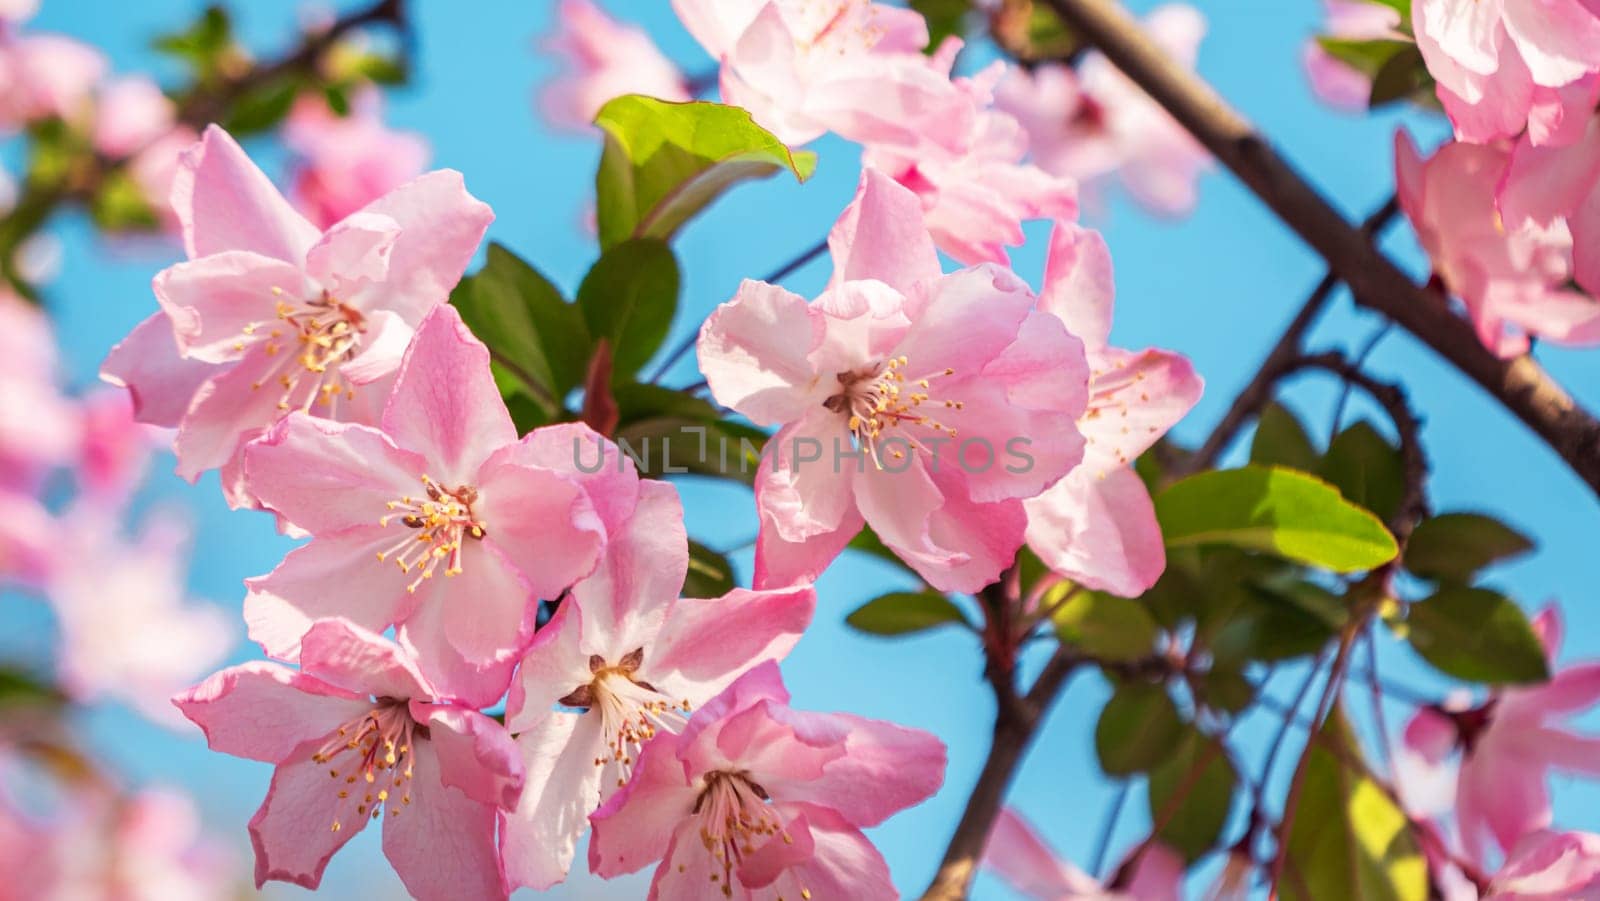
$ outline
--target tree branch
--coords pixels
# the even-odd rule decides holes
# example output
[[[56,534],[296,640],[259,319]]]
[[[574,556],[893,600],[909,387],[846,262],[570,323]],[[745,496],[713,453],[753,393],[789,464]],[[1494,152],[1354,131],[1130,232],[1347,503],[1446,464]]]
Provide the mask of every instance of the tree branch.
[[[1502,361],[1481,346],[1471,326],[1453,312],[1440,294],[1416,285],[1287,164],[1245,120],[1200,79],[1168,58],[1121,7],[1111,0],[1045,0],[1074,32],[1096,48],[1168,111],[1325,260],[1333,272],[1350,287],[1358,303],[1390,317],[1487,391],[1534,431],[1600,496],[1600,422],[1582,408],[1528,356]]]

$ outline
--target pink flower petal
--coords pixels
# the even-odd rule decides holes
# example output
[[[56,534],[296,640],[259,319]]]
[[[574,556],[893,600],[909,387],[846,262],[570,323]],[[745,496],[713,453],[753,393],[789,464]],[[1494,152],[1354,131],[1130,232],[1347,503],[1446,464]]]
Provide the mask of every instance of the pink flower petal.
[[[1509,35],[1521,51],[1536,84],[1548,87],[1559,87],[1600,69],[1600,16],[1583,8],[1577,0],[1510,0],[1502,4],[1502,20]]]
[[[1059,221],[1051,234],[1043,287],[1038,300],[1038,309],[1061,318],[1070,333],[1081,340],[1090,352],[1106,347],[1110,335],[1115,296],[1114,272],[1109,250],[1100,232]]]
[[[646,745],[638,758],[632,780],[589,818],[594,829],[589,842],[589,866],[592,873],[608,879],[638,870],[672,853],[675,831],[693,828],[692,813],[699,791],[690,783],[670,741],[655,741]],[[704,854],[698,836],[694,834],[694,846]]]
[[[576,480],[555,471],[500,461],[514,459],[518,454],[515,444],[502,449],[483,466],[477,482],[481,499],[473,508],[489,530],[482,544],[493,549],[521,573],[534,596],[551,600],[594,569],[607,533],[587,494]]]
[[[572,586],[572,601],[582,610],[585,646],[593,652],[604,646],[621,656],[654,643],[669,608],[678,595],[689,568],[688,540],[683,523],[683,510],[676,489],[665,483],[648,481],[640,485],[639,502],[631,519],[612,535],[595,573]]]
[[[823,398],[815,396],[819,377],[808,357],[823,339],[823,323],[804,299],[780,287],[746,279],[733,300],[721,305],[708,317],[701,330],[697,351],[700,368],[720,402],[739,411],[758,425],[769,426],[798,418]]]
[[[399,224],[400,231],[391,254],[386,279],[380,284],[372,284],[348,298],[366,309],[383,308],[396,312],[409,323],[418,324],[434,307],[444,303],[475,255],[485,233],[494,216],[490,208],[467,192],[461,173],[451,170],[437,170],[423,175],[399,187],[364,207],[362,213],[385,217]]]
[[[524,650],[533,630],[536,608],[516,570],[497,552],[480,544],[475,546],[483,552],[466,561],[461,575],[433,578],[432,596],[419,602],[414,613],[398,626],[397,638],[431,677],[440,696],[475,706],[489,706],[506,693],[517,656]],[[450,602],[471,598],[472,604]]]
[[[770,889],[786,897],[804,897],[800,892],[807,891],[817,898],[848,897],[855,901],[891,901],[899,897],[891,878],[888,866],[881,854],[859,830],[826,806],[785,803],[776,806],[795,844],[809,851],[805,858],[778,873],[764,874],[758,869],[768,851],[793,850],[780,839],[772,839],[739,871],[742,883],[755,888],[763,876],[771,875]]]
[[[431,742],[440,760],[443,785],[462,791],[473,800],[510,810],[515,808],[522,793],[524,770],[521,756],[504,726],[476,711],[446,706],[412,702],[411,708],[418,721],[427,725]]]
[[[507,726],[514,732],[521,733],[532,729],[547,716],[559,701],[594,678],[589,663],[590,655],[583,643],[582,611],[577,603],[563,602],[548,622],[538,630],[518,669],[507,703]]]
[[[933,795],[945,781],[946,753],[945,744],[928,732],[846,714],[803,714],[785,709],[784,722],[798,726],[807,719],[822,720],[845,735],[844,754],[824,764],[820,778],[807,781],[793,779],[782,782],[782,800],[809,802],[838,812],[845,821],[862,828],[878,825],[895,813],[915,805]],[[778,793],[776,779],[763,785]]]
[[[565,879],[575,856],[577,840],[588,827],[588,817],[600,805],[602,769],[593,762],[607,753],[598,715],[547,711],[538,721],[516,738],[527,773],[527,785],[514,812],[501,816],[501,851],[510,884],[542,891]]]
[[[771,591],[735,590],[718,599],[680,599],[671,607],[651,654],[646,657],[643,672],[648,680],[666,693],[698,704],[710,699],[755,663],[785,658],[810,622],[816,601],[815,589],[807,586]]]
[[[1093,895],[1101,890],[1094,879],[1067,862],[1058,858],[1029,824],[1009,807],[1001,811],[989,836],[982,862],[1023,895],[1045,901],[1078,895]]]
[[[321,740],[301,745],[276,769],[265,800],[248,825],[255,854],[255,879],[258,890],[268,881],[283,881],[316,890],[331,857],[366,826],[369,816],[363,805],[363,794],[354,790],[341,800],[339,788],[329,779],[327,766],[312,760]]]
[[[210,749],[236,756],[273,763],[290,760],[301,744],[320,740],[372,706],[366,697],[268,662],[252,662],[225,669],[194,688],[174,698],[174,704],[205,732]],[[318,773],[326,785],[326,773]]]
[[[187,253],[191,259],[232,250],[249,251],[297,265],[320,236],[318,230],[295,211],[231,136],[214,124],[206,129],[201,141],[183,154],[173,187],[172,204],[180,221]]]
[[[412,802],[384,816],[383,851],[411,895],[419,901],[495,901],[506,897],[495,837],[496,815],[493,806],[474,801],[462,792],[443,784],[442,761],[431,741],[414,741],[412,754],[413,776],[407,782]]]
[[[390,510],[388,505],[408,495],[420,496],[426,487],[418,478],[427,468],[420,456],[397,447],[387,435],[371,427],[333,422],[296,412],[284,418],[270,432],[244,449],[244,475],[250,491],[261,503],[297,527],[313,534],[329,534],[354,528],[383,528],[381,521]],[[392,523],[386,530],[397,538],[407,533],[399,523]]]
[[[209,363],[224,363],[238,360],[248,348],[263,340],[247,333],[259,327],[264,338],[266,330],[280,325],[274,309],[276,291],[297,295],[303,293],[303,276],[296,266],[249,251],[229,251],[174,265],[158,274],[153,282],[154,293],[173,324],[179,350],[186,357]]]
[[[413,660],[389,639],[342,619],[330,619],[317,622],[302,639],[301,670],[307,674],[354,691],[364,691],[376,697],[395,699],[429,699],[436,696],[434,689]]]
[[[1082,465],[1040,496],[1023,502],[1028,516],[1027,543],[1051,570],[1090,588],[1125,597],[1138,597],[1155,584],[1165,567],[1164,541],[1144,482],[1127,466],[1097,473]]]
[[[138,324],[107,356],[100,371],[100,378],[107,383],[128,389],[138,422],[170,428],[176,428],[203,384],[218,372],[218,367],[195,360],[184,360],[179,354],[171,322],[164,313],[158,312]]]
[[[428,473],[437,482],[448,485],[473,485],[479,467],[498,449],[517,441],[517,433],[491,375],[488,351],[466,327],[453,307],[442,305],[422,321],[402,364],[401,371],[384,413],[383,428],[402,447],[423,454],[429,464],[441,471]]]
[[[316,539],[290,552],[269,575],[246,580],[244,615],[250,639],[259,643],[268,655],[291,661],[300,658],[302,638],[317,620],[339,617],[377,634],[405,618],[421,599],[406,590],[414,578],[395,565],[374,560],[375,553],[395,543],[395,535],[374,525]]]
[[[903,293],[909,293],[916,284],[938,278],[941,273],[936,250],[922,222],[922,204],[916,195],[876,169],[864,168],[856,195],[830,232],[828,241],[835,268],[833,283],[870,279],[881,281]]]
[[[335,297],[345,300],[358,297],[363,289],[386,280],[389,274],[393,252],[401,233],[401,225],[390,217],[369,212],[358,212],[331,226],[308,252],[305,263],[306,272]]]

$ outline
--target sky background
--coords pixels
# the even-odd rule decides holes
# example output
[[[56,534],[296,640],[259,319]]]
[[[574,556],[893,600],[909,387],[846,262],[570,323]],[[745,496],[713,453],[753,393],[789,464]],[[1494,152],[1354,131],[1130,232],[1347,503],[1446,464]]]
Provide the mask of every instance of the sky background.
[[[488,235],[523,255],[570,293],[597,254],[584,224],[599,147],[593,135],[552,134],[533,113],[534,88],[553,73],[535,40],[549,30],[554,0],[415,0],[421,51],[412,85],[389,96],[393,125],[422,132],[434,147],[433,165],[464,171],[468,188],[498,214]],[[1180,222],[1154,220],[1113,191],[1086,220],[1105,231],[1116,262],[1119,304],[1113,342],[1126,347],[1162,346],[1187,353],[1208,382],[1206,396],[1175,434],[1190,443],[1203,438],[1323,272],[1323,265],[1243,189],[1219,171],[1203,179],[1200,210]],[[847,555],[820,580],[817,620],[783,668],[797,707],[876,716],[932,731],[950,745],[947,785],[935,798],[872,832],[903,892],[916,896],[932,873],[986,752],[993,709],[972,637],[952,630],[894,642],[860,636],[842,625],[845,614],[904,579],[880,564]],[[1538,553],[1494,572],[1491,581],[1530,608],[1559,599],[1569,619],[1564,660],[1600,657],[1593,589],[1600,505],[1554,454],[1481,392],[1418,344],[1396,333],[1371,358],[1378,376],[1403,382],[1424,418],[1437,509],[1491,511],[1537,539]],[[1421,114],[1345,116],[1315,103],[1299,65],[1302,45],[1321,17],[1317,0],[1214,0],[1198,4],[1211,23],[1199,70],[1354,220],[1365,216],[1392,192],[1391,133],[1404,124],[1428,147],[1445,136],[1441,120]],[[684,283],[676,336],[686,334],[745,277],[762,277],[816,242],[850,198],[859,172],[855,147],[825,138],[815,179],[802,187],[781,179],[736,190],[688,227],[676,242]],[[148,280],[180,252],[169,244],[107,244],[78,216],[57,221],[64,270],[47,291],[74,386],[91,385],[104,352],[154,307]],[[1098,676],[1083,673],[1072,683],[1043,728],[1012,793],[1013,801],[1065,855],[1087,867],[1116,787],[1100,775],[1092,746],[1093,724],[1108,689]],[[245,824],[266,789],[269,767],[207,752],[196,731],[175,735],[116,708],[83,717],[95,749],[136,784],[176,784],[196,794],[212,834],[234,845],[248,873]],[[291,546],[262,514],[227,512],[211,477],[192,489],[171,475],[169,459],[160,463],[146,502],[186,506],[197,524],[192,591],[238,613],[244,578],[269,571]],[[169,82],[180,73],[147,49],[151,36],[187,24],[203,5],[193,0],[47,0],[34,27],[68,33],[105,49],[119,72],[148,71]],[[681,481],[692,535],[715,548],[746,546],[756,529],[752,501],[742,487]],[[367,898],[399,892],[370,829],[330,865],[324,890],[360,888]],[[693,75],[711,67],[661,0],[608,0],[612,12],[645,24],[670,55]],[[242,35],[265,57],[293,40],[296,7],[287,3],[232,3]],[[46,662],[51,640],[47,615],[20,600],[2,607],[6,654]],[[1600,354],[1540,349],[1541,360],[1591,408],[1600,407]],[[1313,346],[1358,346],[1380,324],[1339,296],[1313,335]],[[1600,831],[1600,791],[1565,781],[1555,791],[1558,824]],[[1384,675],[1433,695],[1451,689],[1387,636],[1379,648]],[[1325,435],[1336,391],[1311,377],[1293,386],[1289,404]],[[640,898],[643,881],[600,883],[579,872],[553,898]],[[1112,861],[1148,829],[1143,793],[1136,787],[1112,843]],[[1253,772],[1276,725],[1270,716],[1251,716],[1235,728]],[[1385,245],[1421,277],[1424,267],[1407,227],[1393,227]],[[1046,229],[1040,225],[1014,266],[1037,285]],[[824,285],[829,265],[819,261],[790,276],[786,286],[809,296]],[[268,144],[248,145],[270,175],[282,176],[282,154]],[[1290,667],[1272,682],[1272,694],[1287,699],[1300,680]],[[1014,898],[986,876],[975,898]],[[237,659],[254,657],[241,623]],[[1198,892],[1216,871],[1212,865],[1190,882]],[[686,365],[673,374],[680,385],[696,379]],[[271,890],[274,898],[304,895],[290,886]],[[1407,711],[1390,705],[1391,729]],[[749,552],[735,556],[748,577]],[[1236,809],[1229,842],[1245,811]]]

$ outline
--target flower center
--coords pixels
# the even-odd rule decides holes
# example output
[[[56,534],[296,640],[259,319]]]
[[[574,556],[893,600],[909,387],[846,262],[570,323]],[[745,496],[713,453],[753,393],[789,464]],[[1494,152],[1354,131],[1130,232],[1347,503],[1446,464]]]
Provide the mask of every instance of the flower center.
[[[354,398],[353,389],[341,383],[336,373],[330,375],[328,369],[353,356],[366,330],[365,318],[359,311],[334,298],[326,291],[309,300],[285,300],[282,288],[273,287],[272,292],[277,299],[275,306],[275,319],[250,323],[243,327],[241,338],[233,347],[242,352],[248,344],[259,343],[267,355],[278,359],[265,378],[251,385],[257,391],[269,381],[275,381],[283,390],[277,408],[286,411],[293,407],[309,411],[314,404],[327,407],[330,416],[339,398],[347,400]]]
[[[404,701],[382,699],[372,710],[340,727],[312,757],[313,762],[330,766],[329,772],[341,801],[348,801],[353,793],[363,796],[357,801],[356,816],[377,819],[393,793],[399,792],[401,808],[389,805],[391,815],[398,816],[403,806],[410,803],[409,790],[403,786],[413,777],[411,744],[414,738],[427,738],[426,730],[414,722]],[[337,833],[343,826],[337,815],[330,828]]]
[[[919,426],[955,439],[957,430],[930,416],[928,412],[938,409],[964,410],[963,401],[934,399],[930,392],[934,380],[953,375],[956,370],[947,368],[925,377],[908,380],[906,370],[909,364],[906,356],[898,356],[883,363],[836,375],[842,390],[824,401],[825,408],[847,417],[848,428],[856,445],[869,451],[879,466],[877,445],[887,432],[912,426]],[[914,434],[905,433],[897,440],[922,452],[928,450]],[[904,449],[891,449],[894,459],[904,459]]]
[[[389,513],[380,518],[379,524],[386,527],[395,520],[414,531],[386,550],[376,553],[379,561],[386,561],[392,557],[402,571],[408,574],[415,570],[418,574],[407,590],[413,592],[423,580],[432,578],[439,561],[446,560],[445,576],[453,576],[462,573],[462,544],[465,537],[480,541],[486,536],[486,526],[474,514],[472,506],[478,499],[477,490],[470,485],[447,489],[425,474],[420,477],[427,495],[423,499],[406,496],[386,504]]]
[[[712,872],[710,879],[725,896],[733,896],[733,872],[745,856],[752,854],[772,836],[781,834],[785,843],[792,843],[792,838],[784,832],[782,822],[766,801],[771,800],[767,792],[744,771],[715,771],[704,777],[705,785],[692,811],[700,818],[700,838],[721,872]],[[802,887],[800,893],[803,899],[811,899],[810,891]]]
[[[630,652],[613,666],[599,655],[592,655],[589,662],[593,680],[570,693],[558,702],[565,706],[587,708],[600,716],[608,753],[593,760],[596,767],[615,771],[615,784],[619,788],[626,784],[641,746],[662,731],[680,733],[692,708],[690,701],[671,698],[648,683],[634,677],[644,658],[643,648]]]

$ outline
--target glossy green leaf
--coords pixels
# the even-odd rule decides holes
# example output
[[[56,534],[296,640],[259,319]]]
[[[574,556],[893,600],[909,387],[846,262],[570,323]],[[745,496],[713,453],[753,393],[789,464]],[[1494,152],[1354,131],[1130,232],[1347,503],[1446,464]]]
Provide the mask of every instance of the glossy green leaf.
[[[960,609],[943,594],[927,591],[889,593],[876,598],[857,609],[845,619],[848,624],[859,631],[880,636],[895,636],[911,634],[950,624],[967,624],[967,619]]]
[[[1184,735],[1184,724],[1176,707],[1164,687],[1145,683],[1125,683],[1119,685],[1100,713],[1095,732],[1095,746],[1102,770],[1112,777],[1125,777],[1148,771],[1164,762],[1176,749]]]
[[[1404,550],[1404,562],[1407,570],[1421,577],[1437,580],[1467,581],[1478,571],[1493,564],[1529,552],[1534,546],[1530,539],[1494,518],[1485,515],[1469,513],[1447,513],[1427,519],[1417,525]]]
[[[1394,102],[1411,99],[1420,96],[1432,96],[1435,81],[1427,68],[1420,49],[1413,45],[1396,53],[1385,60],[1373,77],[1368,104],[1372,110]]]
[[[1168,488],[1155,501],[1156,512],[1169,548],[1214,544],[1264,551],[1341,573],[1369,570],[1392,560],[1398,549],[1393,537],[1375,516],[1341,497],[1337,489],[1309,475],[1291,470],[1253,465],[1239,469],[1208,472],[1192,476]]]
[[[1149,773],[1148,798],[1151,822],[1166,824],[1157,832],[1159,839],[1192,862],[1215,846],[1230,813],[1238,776],[1226,751],[1215,739],[1190,726],[1186,728],[1167,760]]]
[[[689,543],[689,564],[682,592],[682,597],[701,598],[718,598],[726,594],[736,586],[733,568],[727,557],[691,539]]]
[[[593,339],[608,339],[613,350],[613,373],[617,382],[629,378],[648,362],[666,338],[678,304],[679,272],[675,255],[663,241],[652,238],[630,239],[607,249],[585,277],[578,291],[577,303]]]
[[[1281,466],[1302,471],[1315,471],[1319,464],[1321,456],[1313,444],[1300,420],[1288,409],[1275,402],[1269,404],[1260,414],[1251,446],[1250,463]]]
[[[1524,612],[1511,599],[1488,589],[1448,585],[1423,601],[1411,605],[1405,622],[1405,637],[1416,652],[1441,672],[1467,681],[1499,684],[1538,682],[1549,678],[1546,655]]]
[[[1124,661],[1142,658],[1152,653],[1160,629],[1140,602],[1093,591],[1077,590],[1076,594],[1055,610],[1053,617],[1058,639],[1065,644],[1076,646],[1095,658],[1110,661]],[[1048,609],[1057,603],[1058,594],[1048,591],[1041,600],[1041,609]],[[1072,591],[1074,587],[1063,583],[1056,591]]]
[[[526,262],[498,243],[490,244],[485,265],[476,273],[460,282],[450,298],[473,333],[488,346],[494,358],[507,373],[530,389],[530,399],[550,398],[558,402],[583,381],[592,344],[583,315],[575,305],[567,303],[553,284]],[[548,414],[555,411],[549,402],[542,404]]]
[[[685,222],[737,182],[770,176],[786,168],[802,183],[814,172],[816,154],[792,151],[753,121],[745,109],[708,102],[674,103],[636,95],[621,96],[604,105],[595,119],[606,135],[597,180],[597,214],[601,246],[608,249],[630,238],[670,239]]]
[[[1348,427],[1333,439],[1318,473],[1330,483],[1338,487],[1345,498],[1367,509],[1385,521],[1389,521],[1399,508],[1405,487],[1404,467],[1398,448],[1366,421],[1360,421]]]
[[[1428,896],[1427,868],[1405,814],[1366,773],[1359,746],[1337,707],[1329,715],[1311,749],[1303,779],[1301,797],[1287,840],[1288,865],[1300,878],[1284,878],[1278,883],[1283,901],[1358,898],[1367,901],[1424,901]]]

